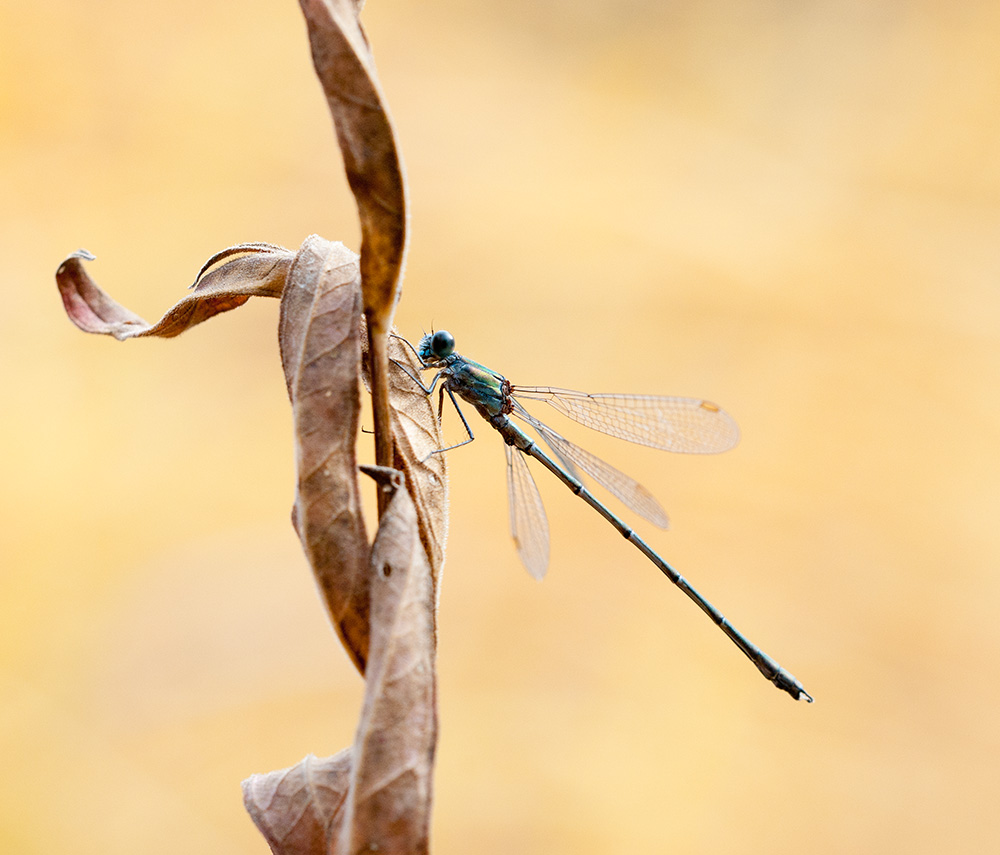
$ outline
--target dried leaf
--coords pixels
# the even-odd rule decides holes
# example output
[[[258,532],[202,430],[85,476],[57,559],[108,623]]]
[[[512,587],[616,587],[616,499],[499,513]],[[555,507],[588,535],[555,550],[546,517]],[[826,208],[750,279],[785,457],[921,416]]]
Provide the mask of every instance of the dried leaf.
[[[448,496],[447,455],[436,453],[444,445],[432,400],[418,382],[422,367],[411,345],[394,330],[389,338],[388,353],[393,367],[389,375],[389,392],[395,468],[404,471],[406,484],[417,510],[421,539],[429,556],[436,587],[443,567],[448,529]],[[362,379],[369,390],[371,379],[368,369],[367,351],[362,352]],[[368,339],[362,331],[362,346],[366,347]]]
[[[355,452],[360,410],[361,298],[357,256],[341,244],[313,236],[304,241],[291,268],[282,299],[279,338],[282,361],[292,406],[297,450],[298,486],[292,518],[336,629],[356,666],[364,674],[368,651],[368,597],[366,571],[368,547],[361,511]]]
[[[264,774],[256,774],[242,782],[244,805],[275,855],[327,855],[328,841],[336,840],[343,820],[343,810],[350,778],[351,750],[347,749],[332,757],[319,759],[310,754],[294,767]]]
[[[389,389],[396,467],[405,473],[407,486],[417,510],[421,539],[429,556],[436,587],[439,581],[445,558],[445,550],[448,531],[448,484],[446,455],[435,453],[443,447],[440,424],[434,412],[432,400],[412,378],[420,375],[420,364],[412,350],[399,337],[391,336],[389,340],[389,355],[395,367],[389,373]]]
[[[239,254],[205,275],[199,274],[191,293],[178,302],[155,324],[150,324],[109,297],[90,277],[83,266],[83,260],[93,260],[94,256],[82,249],[70,254],[56,272],[57,284],[68,316],[78,327],[86,332],[113,336],[119,340],[145,336],[174,337],[215,315],[241,306],[252,296],[279,297],[296,253],[278,246],[258,243],[231,247],[210,259],[202,269],[202,273],[216,261]]]
[[[372,365],[372,399],[377,463],[389,467],[393,461],[388,377],[387,336],[398,299],[407,241],[407,216],[403,167],[368,43],[357,18],[363,4],[355,0],[299,0],[307,23],[315,69],[331,110],[349,182],[357,204],[362,230],[361,263],[362,283]],[[379,491],[379,515],[385,512],[385,498]]]
[[[362,230],[361,265],[365,312],[372,335],[386,333],[391,325],[407,243],[405,184],[403,169],[371,52],[357,17],[362,4],[353,0],[299,0],[308,28],[314,65],[333,117],[349,183],[357,203]]]
[[[123,339],[146,336],[172,337],[220,312],[242,305],[251,295],[283,297],[279,335],[288,391],[293,407],[298,448],[299,486],[293,518],[334,624],[353,661],[362,672],[368,651],[367,602],[363,570],[368,551],[360,508],[355,452],[360,401],[357,381],[363,323],[360,313],[358,256],[342,245],[311,235],[297,252],[264,243],[241,244],[216,253],[200,270],[192,290],[152,326],[107,296],[87,274],[82,261],[93,257],[83,249],[70,255],[57,271],[57,281],[68,315],[83,330]],[[431,404],[412,380],[394,371],[392,393],[396,464],[404,470],[419,514],[421,535],[437,577],[443,562],[447,522],[445,461],[443,455],[427,456],[441,444]],[[413,354],[393,339],[393,356],[416,370]]]
[[[362,468],[389,488],[390,500],[373,545],[368,566],[371,602],[371,642],[362,715],[353,747],[323,761],[309,756],[294,767],[243,781],[244,803],[275,855],[352,855],[376,851],[385,855],[419,855],[427,852],[432,791],[432,768],[437,732],[435,673],[434,592],[430,568],[418,534],[416,512],[399,472],[376,467]]]
[[[428,852],[433,763],[437,730],[435,670],[434,587],[426,554],[419,538],[416,511],[398,471],[366,466],[365,471],[394,488],[372,549],[370,561],[371,645],[364,704],[352,754],[353,764],[338,852],[344,855],[373,851],[403,855]]]

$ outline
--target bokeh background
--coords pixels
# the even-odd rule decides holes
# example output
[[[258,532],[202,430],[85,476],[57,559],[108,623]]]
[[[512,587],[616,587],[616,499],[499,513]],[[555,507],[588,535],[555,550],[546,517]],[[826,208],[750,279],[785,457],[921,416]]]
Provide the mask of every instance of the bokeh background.
[[[455,332],[461,351],[526,384],[704,396],[722,403],[742,424],[742,444],[720,457],[683,459],[555,425],[651,487],[672,514],[671,533],[639,529],[742,629],[801,679],[818,701],[809,707],[774,691],[688,601],[569,492],[538,472],[552,527],[553,559],[544,585],[523,573],[507,534],[502,447],[484,426],[479,441],[451,455],[452,528],[440,610],[440,739],[432,845],[435,853],[984,852],[1000,846],[999,790],[1000,412],[1000,8],[996,3],[719,0],[371,0],[363,15],[408,164],[413,237],[398,325],[411,337],[434,325]],[[295,247],[312,231],[357,247],[359,231],[297,5],[289,0],[0,3],[0,380],[2,387],[0,502],[0,851],[14,853],[266,853],[240,802],[239,780],[351,742],[362,684],[335,642],[288,520],[294,481],[290,421],[275,343],[277,302],[260,300],[171,341],[118,342],[82,335],[64,317],[52,275],[65,254],[82,245],[98,255],[91,274],[123,304],[152,320],[181,296],[206,256],[232,243],[259,239]]]

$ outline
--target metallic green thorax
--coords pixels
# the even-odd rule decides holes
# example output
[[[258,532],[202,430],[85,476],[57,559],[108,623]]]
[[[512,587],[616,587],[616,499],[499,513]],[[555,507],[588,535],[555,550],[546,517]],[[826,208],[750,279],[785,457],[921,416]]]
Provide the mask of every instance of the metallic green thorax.
[[[448,379],[447,387],[476,407],[477,411],[487,419],[510,412],[510,384],[503,376],[476,362],[460,357],[451,356],[449,364],[441,371]]]

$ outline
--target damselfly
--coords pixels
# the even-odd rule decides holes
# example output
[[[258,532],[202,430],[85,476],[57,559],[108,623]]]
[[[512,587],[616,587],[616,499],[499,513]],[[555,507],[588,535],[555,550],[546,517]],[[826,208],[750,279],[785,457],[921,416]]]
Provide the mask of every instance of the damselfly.
[[[579,472],[584,472],[638,514],[661,528],[667,526],[667,517],[657,500],[634,480],[568,440],[527,412],[520,400],[542,401],[579,423],[618,438],[669,451],[692,453],[718,453],[733,447],[740,437],[735,421],[712,402],[693,398],[611,394],[591,394],[550,387],[513,386],[505,377],[456,353],[454,336],[443,330],[424,335],[415,351],[424,370],[438,370],[429,386],[412,377],[429,396],[440,382],[438,417],[442,415],[444,396],[447,392],[467,432],[467,440],[437,451],[447,451],[472,441],[475,437],[455,397],[456,393],[471,405],[500,433],[506,444],[510,528],[522,563],[533,577],[540,580],[546,573],[549,557],[549,530],[540,495],[522,454],[536,459],[615,527],[713,620],[753,663],[767,679],[796,699],[813,700],[796,678],[746,638],[680,574],[582,484]],[[508,416],[513,415],[532,427],[552,450],[554,461]]]

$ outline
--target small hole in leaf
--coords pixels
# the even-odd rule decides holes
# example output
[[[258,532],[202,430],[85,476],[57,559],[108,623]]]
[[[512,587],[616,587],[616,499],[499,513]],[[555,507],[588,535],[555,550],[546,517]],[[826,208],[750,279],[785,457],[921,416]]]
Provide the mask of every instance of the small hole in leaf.
[[[382,567],[382,573],[384,577],[390,577],[392,569],[390,563],[385,563]]]

